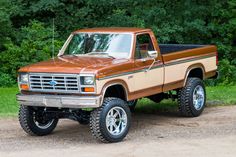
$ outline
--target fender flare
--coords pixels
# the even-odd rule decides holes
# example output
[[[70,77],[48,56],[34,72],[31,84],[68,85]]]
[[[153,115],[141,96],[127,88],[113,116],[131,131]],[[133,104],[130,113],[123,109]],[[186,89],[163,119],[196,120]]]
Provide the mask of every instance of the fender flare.
[[[205,79],[205,68],[203,64],[201,63],[195,63],[197,64],[190,65],[187,69],[185,75],[183,87],[184,85],[185,87],[189,74],[192,70],[200,68],[202,71],[203,79]]]
[[[106,83],[105,84],[102,89],[101,93],[102,97],[101,102],[101,105],[104,99],[105,94],[108,88],[116,85],[119,85],[123,87],[125,94],[125,100],[126,98],[125,102],[126,101],[128,100],[128,96],[129,90],[128,86],[124,80],[119,79],[117,80],[113,80],[109,81]]]

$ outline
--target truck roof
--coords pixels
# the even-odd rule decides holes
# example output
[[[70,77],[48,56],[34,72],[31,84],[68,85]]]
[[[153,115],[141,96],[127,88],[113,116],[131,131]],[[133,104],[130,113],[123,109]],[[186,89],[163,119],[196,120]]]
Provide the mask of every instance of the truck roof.
[[[112,32],[127,33],[137,33],[147,31],[151,31],[151,29],[142,28],[128,27],[101,27],[99,28],[92,28],[80,29],[76,31],[75,32],[75,33],[80,32]]]

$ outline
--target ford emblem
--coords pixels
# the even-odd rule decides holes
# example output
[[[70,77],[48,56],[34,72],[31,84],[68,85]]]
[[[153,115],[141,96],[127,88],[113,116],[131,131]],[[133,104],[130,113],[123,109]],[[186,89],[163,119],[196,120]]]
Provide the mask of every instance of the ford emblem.
[[[55,86],[57,83],[58,82],[53,80],[48,83],[52,86]]]

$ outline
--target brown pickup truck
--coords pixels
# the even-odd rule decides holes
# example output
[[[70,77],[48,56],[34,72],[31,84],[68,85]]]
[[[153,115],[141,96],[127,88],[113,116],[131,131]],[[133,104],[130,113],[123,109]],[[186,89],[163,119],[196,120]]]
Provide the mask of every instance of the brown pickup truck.
[[[18,81],[19,82],[20,94],[17,95],[17,99],[20,104],[19,116],[19,120],[22,127],[28,134],[41,136],[46,135],[52,132],[56,126],[59,118],[67,118],[78,121],[81,124],[89,124],[92,133],[94,137],[104,142],[117,142],[122,140],[127,134],[131,124],[131,111],[133,111],[138,99],[147,98],[157,103],[166,98],[173,98],[178,100],[180,114],[184,116],[195,117],[201,114],[205,106],[206,97],[205,88],[202,80],[209,78],[215,78],[217,75],[217,51],[216,46],[210,45],[194,45],[158,44],[153,32],[149,29],[137,28],[92,28],[75,31],[71,34],[59,52],[57,57],[52,59],[27,66],[20,69]]]

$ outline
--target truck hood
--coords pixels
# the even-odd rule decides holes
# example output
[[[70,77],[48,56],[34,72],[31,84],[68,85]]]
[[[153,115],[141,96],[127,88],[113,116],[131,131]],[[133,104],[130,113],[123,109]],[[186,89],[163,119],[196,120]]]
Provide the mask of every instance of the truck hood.
[[[119,64],[123,62],[127,62],[129,60],[125,59],[121,59],[103,58],[94,57],[82,56],[61,56],[63,57],[58,57],[54,59],[51,59],[47,61],[44,61],[26,66],[20,69],[19,72],[29,72],[48,73],[70,73],[77,74],[81,72],[88,73],[95,73],[100,69],[111,66],[115,64]]]

